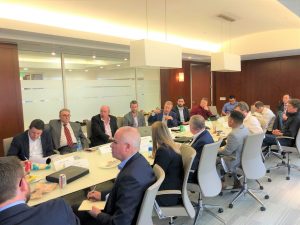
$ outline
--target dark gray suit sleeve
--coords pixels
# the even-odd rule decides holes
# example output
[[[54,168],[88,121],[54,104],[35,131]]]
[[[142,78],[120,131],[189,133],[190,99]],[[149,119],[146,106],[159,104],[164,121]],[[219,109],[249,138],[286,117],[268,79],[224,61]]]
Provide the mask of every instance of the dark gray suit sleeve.
[[[7,153],[7,156],[16,156],[21,160],[27,160],[25,159],[30,157],[29,156],[25,156],[21,149],[22,149],[22,145],[17,138],[13,138],[12,142],[9,149]]]
[[[102,225],[131,225],[132,221],[135,216],[140,203],[139,204],[139,199],[142,199],[144,194],[143,187],[139,184],[137,180],[130,176],[124,176],[118,182],[118,188],[116,206],[113,215],[108,214],[104,212],[99,213],[97,217],[97,221]]]

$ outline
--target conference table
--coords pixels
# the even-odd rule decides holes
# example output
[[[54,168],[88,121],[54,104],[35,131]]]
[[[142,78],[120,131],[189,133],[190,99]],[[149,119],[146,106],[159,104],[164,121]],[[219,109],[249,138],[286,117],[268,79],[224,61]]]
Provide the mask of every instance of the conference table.
[[[86,151],[84,150],[64,155],[59,155],[52,161],[70,158],[75,157],[74,164],[76,167],[76,161],[80,162],[84,159],[86,159],[88,163],[89,173],[86,175],[68,184],[62,189],[58,187],[49,193],[43,194],[43,198],[31,200],[27,204],[31,206],[37,205],[43,202],[70,194],[77,191],[97,185],[115,178],[119,172],[117,165],[120,161],[113,164],[113,166],[107,166],[109,162],[113,162],[117,161],[112,156],[111,152],[108,151],[110,144],[106,144],[99,147],[95,147],[95,151]],[[37,183],[40,182],[45,182],[45,177],[50,174],[56,172],[53,163],[51,163],[51,169],[45,170],[31,171],[30,175],[31,174],[41,179],[40,181],[31,183],[30,186],[32,191],[34,190]],[[153,158],[149,157],[148,148],[151,138],[149,137],[144,137],[142,143],[141,147],[140,152],[146,158],[150,164],[153,164]]]
[[[59,161],[73,157],[75,166],[83,161],[88,164],[89,172],[88,174],[68,184],[62,189],[58,187],[49,193],[43,194],[42,198],[38,199],[33,199],[28,202],[28,205],[32,206],[37,205],[43,202],[70,194],[80,190],[100,184],[115,178],[119,172],[117,166],[118,162],[112,156],[109,143],[104,145],[98,146],[93,148],[94,151],[84,151],[84,150],[64,155],[58,155],[54,161]],[[227,136],[231,129],[229,128],[225,117],[221,117],[216,121],[206,121],[206,125],[211,133],[215,141]],[[56,172],[52,161],[50,169],[46,170],[31,171],[32,175],[36,176],[38,181],[30,184],[31,190],[35,190],[35,185],[39,182],[45,182],[45,177],[50,174]],[[153,158],[149,156],[148,148],[152,143],[151,136],[146,137],[142,137],[140,152],[148,161],[151,164],[153,164]],[[172,131],[172,137],[181,136],[192,137],[188,124],[181,133]],[[108,166],[109,162],[114,162],[112,166]]]

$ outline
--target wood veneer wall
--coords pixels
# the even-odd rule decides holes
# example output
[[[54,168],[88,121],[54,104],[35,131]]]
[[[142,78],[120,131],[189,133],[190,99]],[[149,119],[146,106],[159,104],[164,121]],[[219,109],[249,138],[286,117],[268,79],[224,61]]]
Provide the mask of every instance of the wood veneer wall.
[[[300,56],[291,56],[287,57],[242,61],[242,72],[225,73],[213,72],[213,99],[220,113],[221,110],[229,95],[234,94],[238,100],[246,101],[250,105],[259,100],[270,106],[272,110],[276,110],[277,105],[283,94],[288,93],[293,97],[300,98]],[[193,62],[183,62],[183,68],[179,69],[161,70],[161,99],[162,105],[167,100],[171,100],[175,103],[178,96],[183,96],[186,101],[186,105],[190,107],[191,98],[197,103],[203,97],[210,97],[209,89],[210,81],[210,71],[207,63],[199,63],[195,66]],[[177,82],[176,78],[177,74],[182,71],[184,72],[185,81],[182,83]],[[225,101],[221,101],[219,97],[227,97]],[[189,83],[192,76],[192,85]]]
[[[286,57],[244,61],[242,61],[242,71],[235,73],[214,73],[215,87],[214,89],[216,104],[220,111],[225,101],[220,101],[220,97],[227,97],[231,94],[235,95],[237,99],[245,101],[250,105],[259,100],[270,106],[272,110],[276,110],[277,105],[283,94],[288,93],[293,97],[300,98],[300,56],[292,56]]]
[[[4,44],[0,43],[0,107],[0,156],[3,156],[3,139],[9,137],[13,136],[18,133],[22,132],[24,130],[23,119],[22,102],[20,82],[19,76],[19,72],[18,53],[17,46],[13,44]]]

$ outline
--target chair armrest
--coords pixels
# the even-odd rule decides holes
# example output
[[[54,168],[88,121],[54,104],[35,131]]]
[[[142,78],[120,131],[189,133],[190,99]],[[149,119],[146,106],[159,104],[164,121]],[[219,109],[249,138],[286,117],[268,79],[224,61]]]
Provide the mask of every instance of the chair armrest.
[[[58,150],[54,149],[53,152],[56,154],[60,155],[60,152]]]
[[[181,191],[179,190],[160,190],[162,191],[158,191],[157,195],[161,195],[176,194],[181,194]]]
[[[276,136],[276,139],[296,139],[294,137],[284,136]]]

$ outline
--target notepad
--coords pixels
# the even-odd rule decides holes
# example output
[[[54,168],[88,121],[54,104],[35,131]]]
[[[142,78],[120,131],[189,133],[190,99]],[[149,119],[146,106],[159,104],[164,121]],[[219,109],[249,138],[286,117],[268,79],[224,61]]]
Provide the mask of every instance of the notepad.
[[[87,200],[84,200],[81,204],[78,210],[79,211],[87,211],[92,210],[92,206],[96,206],[98,208],[102,210],[103,209],[104,209],[106,202],[104,201],[97,201],[95,202]]]

